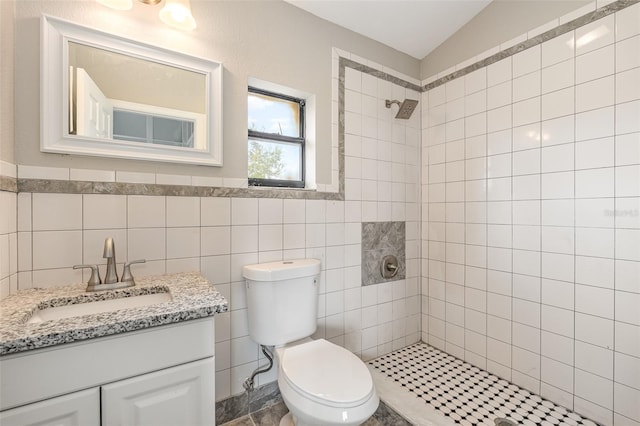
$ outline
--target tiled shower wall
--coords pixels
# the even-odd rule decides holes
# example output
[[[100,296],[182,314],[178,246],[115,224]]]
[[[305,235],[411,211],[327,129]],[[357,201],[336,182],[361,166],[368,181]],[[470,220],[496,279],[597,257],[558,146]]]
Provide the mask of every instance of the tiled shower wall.
[[[230,311],[216,316],[216,400],[243,393],[242,383],[264,360],[257,345],[248,336],[245,289],[240,270],[244,264],[313,256],[322,260],[318,329],[315,337],[324,337],[347,348],[364,359],[370,359],[419,340],[419,198],[418,161],[420,117],[418,113],[409,121],[394,120],[395,111],[384,109],[384,99],[410,97],[418,100],[418,93],[407,93],[403,88],[347,67],[345,101],[346,193],[344,201],[257,198],[198,197],[90,194],[18,193],[17,198],[18,285],[20,289],[82,282],[88,279],[86,272],[70,269],[75,264],[91,263],[104,264],[102,253],[104,238],[114,236],[119,272],[124,261],[145,258],[148,262],[131,268],[135,276],[199,270],[230,300]],[[361,282],[361,222],[390,220],[407,222],[407,279],[362,287]],[[11,204],[2,202],[2,208],[7,207],[6,217],[14,222],[13,239],[16,240],[16,194],[2,192],[15,201]],[[277,366],[268,373],[257,376],[257,386],[276,380]],[[69,176],[69,170],[53,169],[40,179]],[[337,138],[338,116],[337,111],[333,122]],[[3,227],[0,231],[0,241],[7,239]],[[337,73],[334,88],[339,87]]]
[[[423,93],[423,277],[423,340],[604,424],[629,425],[640,424],[640,202],[640,4],[634,5],[458,78]]]

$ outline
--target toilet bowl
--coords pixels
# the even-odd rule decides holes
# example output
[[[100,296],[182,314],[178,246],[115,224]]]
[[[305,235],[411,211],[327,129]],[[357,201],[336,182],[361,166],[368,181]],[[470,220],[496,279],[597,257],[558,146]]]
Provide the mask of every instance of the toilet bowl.
[[[276,349],[276,355],[279,361],[279,374],[278,383],[283,400],[290,410],[291,418],[285,417],[279,425],[283,426],[293,424],[297,426],[316,425],[359,425],[366,421],[377,408],[379,401],[374,389],[372,378],[365,364],[351,352],[339,346],[322,339],[317,340],[305,339]]]

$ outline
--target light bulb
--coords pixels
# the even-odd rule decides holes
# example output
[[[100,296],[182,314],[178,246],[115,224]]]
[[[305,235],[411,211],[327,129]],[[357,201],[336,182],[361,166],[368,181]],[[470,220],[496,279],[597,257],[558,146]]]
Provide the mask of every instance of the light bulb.
[[[110,8],[117,10],[128,10],[132,8],[132,0],[95,0],[99,3]]]
[[[164,6],[159,14],[160,19],[166,24],[182,30],[192,30],[196,28],[196,23],[191,13],[190,3],[189,0],[166,0]]]

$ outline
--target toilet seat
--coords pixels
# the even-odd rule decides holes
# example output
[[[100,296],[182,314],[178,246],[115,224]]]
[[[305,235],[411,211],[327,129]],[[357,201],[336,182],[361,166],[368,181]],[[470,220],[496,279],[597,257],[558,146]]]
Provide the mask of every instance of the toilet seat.
[[[285,380],[289,386],[303,397],[325,406],[342,407],[354,407],[365,403],[374,394],[374,388],[371,376],[365,364],[359,358],[349,351],[323,339],[319,339],[289,347],[280,348],[278,352],[280,365],[281,379]]]

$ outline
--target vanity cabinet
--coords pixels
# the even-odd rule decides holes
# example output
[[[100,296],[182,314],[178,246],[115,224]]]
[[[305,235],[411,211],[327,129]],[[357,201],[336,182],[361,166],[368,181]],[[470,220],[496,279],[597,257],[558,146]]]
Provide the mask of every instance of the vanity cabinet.
[[[200,319],[41,349],[0,357],[0,425],[79,426],[162,426],[215,425],[214,316]]]

